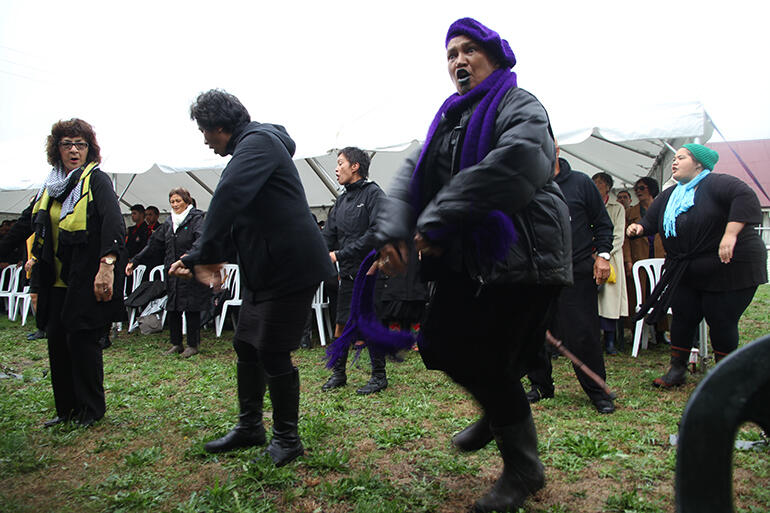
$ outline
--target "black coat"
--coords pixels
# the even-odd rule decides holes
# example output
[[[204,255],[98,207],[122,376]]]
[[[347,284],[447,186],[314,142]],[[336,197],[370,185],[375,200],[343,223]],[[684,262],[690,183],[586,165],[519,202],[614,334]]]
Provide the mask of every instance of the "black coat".
[[[188,268],[198,264],[212,264],[226,261],[227,242],[230,235],[237,251],[245,300],[262,301],[273,299],[316,286],[335,272],[319,229],[311,214],[298,172],[291,158],[296,145],[282,126],[256,122],[252,122],[235,129],[226,149],[233,156],[223,171],[211,201],[204,225],[201,240],[183,261]]]
[[[48,255],[53,256],[51,241],[46,240],[43,246],[43,255],[39,255],[35,267],[39,280],[39,294],[37,315],[41,318],[38,325],[45,325],[50,315],[60,315],[64,325],[69,332],[105,328],[113,321],[122,321],[127,319],[123,301],[124,269],[127,261],[125,247],[125,227],[116,196],[109,177],[98,169],[94,169],[91,179],[91,190],[93,197],[87,212],[87,237],[84,243],[67,246],[59,245],[57,256],[62,263],[62,280],[68,285],[62,312],[49,311],[50,294],[56,279],[56,272],[53,262]],[[115,254],[119,257],[114,267],[113,299],[107,302],[97,302],[93,290],[94,279],[99,269],[100,258],[108,254]],[[31,216],[23,216],[17,221],[18,229],[28,236],[35,230]],[[46,233],[52,232],[48,224]]]
[[[491,211],[500,210],[510,215],[519,238],[510,248],[504,261],[480,262],[475,247],[458,236],[437,243],[446,249],[440,259],[422,259],[422,267],[448,268],[451,272],[462,272],[483,283],[519,283],[561,285],[572,284],[571,239],[568,209],[561,191],[553,181],[555,154],[546,111],[533,95],[520,88],[513,88],[507,91],[498,108],[491,151],[477,164],[458,171],[461,140],[454,129],[459,126],[464,133],[473,110],[469,109],[461,114],[459,119],[444,118],[439,124],[426,154],[423,194],[424,208],[417,218],[411,202],[409,185],[419,156],[419,151],[409,157],[395,178],[377,218],[377,239],[380,244],[391,241],[411,239],[415,230],[423,234],[453,230],[479,221]]]
[[[174,233],[171,216],[157,229],[152,234],[145,249],[135,256],[132,261],[136,264],[146,264],[163,256],[165,281],[168,297],[166,311],[204,311],[209,308],[211,300],[211,290],[196,280],[178,278],[168,275],[168,270],[173,263],[190,251],[196,241],[200,238],[204,221],[204,212],[194,207],[188,214]]]
[[[336,252],[341,275],[349,277],[355,277],[361,263],[366,256],[376,245],[374,224],[376,219],[378,205],[385,196],[381,188],[374,182],[360,180],[354,183],[346,185],[346,191],[336,200],[334,208],[330,212],[323,233],[328,249]]]

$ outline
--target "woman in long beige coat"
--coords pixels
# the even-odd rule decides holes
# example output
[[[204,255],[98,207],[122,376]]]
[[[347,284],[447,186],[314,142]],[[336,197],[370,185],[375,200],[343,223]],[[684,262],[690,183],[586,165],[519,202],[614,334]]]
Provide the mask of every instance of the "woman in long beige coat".
[[[628,315],[628,299],[624,267],[623,246],[625,235],[625,208],[609,195],[613,184],[613,178],[608,173],[599,173],[593,176],[593,180],[600,192],[613,225],[613,243],[610,255],[610,263],[615,272],[616,279],[615,283],[605,283],[599,292],[598,303],[600,322],[600,326],[604,334],[605,349],[608,354],[616,354],[615,342],[616,338],[616,330],[619,318]]]

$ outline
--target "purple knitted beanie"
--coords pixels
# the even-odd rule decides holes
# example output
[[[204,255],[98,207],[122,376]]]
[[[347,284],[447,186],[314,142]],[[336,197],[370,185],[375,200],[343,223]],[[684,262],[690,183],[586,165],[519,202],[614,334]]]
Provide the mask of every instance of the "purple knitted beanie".
[[[461,18],[453,23],[449,28],[446,38],[445,47],[451,39],[459,35],[464,35],[476,41],[483,47],[485,51],[499,63],[501,67],[509,69],[513,67],[516,63],[516,58],[507,41],[501,38],[499,34],[485,26],[479,22],[471,18]]]

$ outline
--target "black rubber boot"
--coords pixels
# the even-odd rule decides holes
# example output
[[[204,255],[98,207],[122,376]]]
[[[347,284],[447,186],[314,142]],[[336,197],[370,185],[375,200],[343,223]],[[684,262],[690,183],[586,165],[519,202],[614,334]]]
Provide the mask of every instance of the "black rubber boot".
[[[367,395],[379,392],[387,388],[388,384],[386,374],[386,362],[384,354],[380,354],[372,353],[372,349],[369,348],[372,368],[371,377],[367,384],[356,390],[356,393],[360,395]]]
[[[300,391],[298,371],[295,367],[292,372],[274,377],[268,377],[268,384],[273,410],[273,436],[266,450],[276,466],[279,467],[287,464],[304,454],[304,449],[298,434],[299,396]]]
[[[452,439],[452,443],[459,451],[467,452],[480,450],[490,443],[494,438],[486,414],[477,421],[467,427],[455,435]]]
[[[671,350],[670,366],[667,373],[653,381],[653,386],[657,387],[668,388],[683,385],[686,380],[688,357],[689,359],[689,349],[677,347],[672,345]]]
[[[346,367],[348,354],[347,350],[337,361],[334,365],[332,376],[322,386],[322,391],[326,391],[345,386],[347,382],[346,375]]]
[[[604,335],[605,347],[606,353],[610,355],[614,355],[618,353],[617,348],[616,350],[615,344],[616,332],[612,331],[604,331]]]
[[[531,413],[527,418],[515,424],[498,428],[492,426],[492,432],[504,463],[503,472],[489,492],[474,504],[473,510],[477,512],[515,512],[523,505],[527,498],[543,487],[545,483],[544,468],[538,456],[537,447],[537,435]]]
[[[265,390],[265,376],[261,363],[243,362],[238,361],[237,366],[237,376],[238,396],[240,411],[238,424],[223,437],[205,444],[204,449],[210,453],[218,453],[225,452],[240,448],[264,445],[266,441],[265,431],[262,420],[263,408],[263,401]]]

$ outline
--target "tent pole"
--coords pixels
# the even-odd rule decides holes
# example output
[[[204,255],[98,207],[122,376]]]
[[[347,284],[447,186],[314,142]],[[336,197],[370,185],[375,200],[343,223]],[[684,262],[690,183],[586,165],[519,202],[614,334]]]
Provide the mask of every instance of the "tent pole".
[[[185,173],[189,176],[205,190],[212,196],[213,196],[214,192],[211,188],[200,179],[193,173],[193,172],[189,171]]]
[[[138,175],[134,174],[133,174],[130,179],[128,183],[121,193],[118,198],[119,201],[122,201],[125,194],[133,182],[135,178]],[[113,174],[113,188],[116,189],[117,187],[117,178],[115,174]]]
[[[623,149],[640,155],[645,157],[654,159],[658,156],[652,153],[633,148],[631,147],[617,142],[611,141],[603,137],[592,134],[590,137],[594,138],[598,140],[618,147]]]
[[[304,159],[306,162],[316,174],[322,182],[333,195],[335,199],[339,197],[340,194],[335,183],[331,179],[320,164],[314,157]]]

